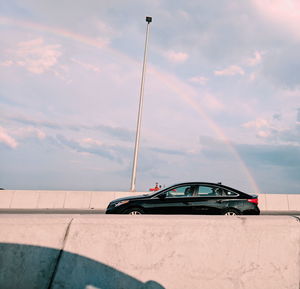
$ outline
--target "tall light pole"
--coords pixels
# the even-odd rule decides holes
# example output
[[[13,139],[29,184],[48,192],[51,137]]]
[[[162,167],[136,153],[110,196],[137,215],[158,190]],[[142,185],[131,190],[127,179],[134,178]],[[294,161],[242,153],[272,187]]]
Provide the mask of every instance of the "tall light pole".
[[[129,189],[133,192],[135,191],[136,175],[137,162],[140,138],[141,121],[142,117],[143,100],[144,92],[145,72],[146,71],[147,51],[148,41],[148,37],[150,24],[152,21],[152,17],[147,16],[146,19],[147,24],[146,33],[143,64],[142,73],[141,85],[140,89],[139,108],[138,112],[137,127],[136,131],[135,146],[133,164],[131,182],[131,189]]]

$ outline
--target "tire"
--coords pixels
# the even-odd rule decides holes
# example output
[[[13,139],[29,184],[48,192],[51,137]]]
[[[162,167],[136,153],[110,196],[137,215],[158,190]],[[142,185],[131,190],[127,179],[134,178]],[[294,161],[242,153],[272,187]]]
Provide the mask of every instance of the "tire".
[[[139,208],[131,208],[127,210],[126,209],[125,214],[134,215],[139,215],[144,214],[143,210]]]
[[[227,210],[223,212],[223,215],[230,216],[234,216],[242,214],[237,210],[233,209],[227,209]]]

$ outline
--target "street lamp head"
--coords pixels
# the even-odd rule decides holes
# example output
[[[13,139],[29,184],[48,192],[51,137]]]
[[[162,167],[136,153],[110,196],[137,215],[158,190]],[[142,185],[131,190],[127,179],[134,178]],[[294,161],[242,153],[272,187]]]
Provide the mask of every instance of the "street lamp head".
[[[147,16],[146,18],[146,22],[151,23],[152,21],[152,17]]]

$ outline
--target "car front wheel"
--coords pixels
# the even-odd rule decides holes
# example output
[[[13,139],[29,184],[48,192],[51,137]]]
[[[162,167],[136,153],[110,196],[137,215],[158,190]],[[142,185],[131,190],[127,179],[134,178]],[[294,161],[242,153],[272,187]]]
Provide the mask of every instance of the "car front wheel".
[[[223,215],[232,216],[240,215],[240,212],[236,210],[232,209],[230,209],[226,210],[223,214]]]
[[[130,208],[132,209],[128,209],[125,213],[125,214],[134,215],[139,215],[144,214],[143,210],[139,208]]]

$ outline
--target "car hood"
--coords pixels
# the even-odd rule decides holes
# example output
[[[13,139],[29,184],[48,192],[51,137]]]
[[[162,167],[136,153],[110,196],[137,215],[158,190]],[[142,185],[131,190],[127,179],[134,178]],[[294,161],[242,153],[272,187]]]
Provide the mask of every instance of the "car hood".
[[[146,199],[149,198],[150,194],[145,194],[143,195],[131,196],[119,198],[112,201],[109,203],[117,203],[121,201],[128,200]]]

